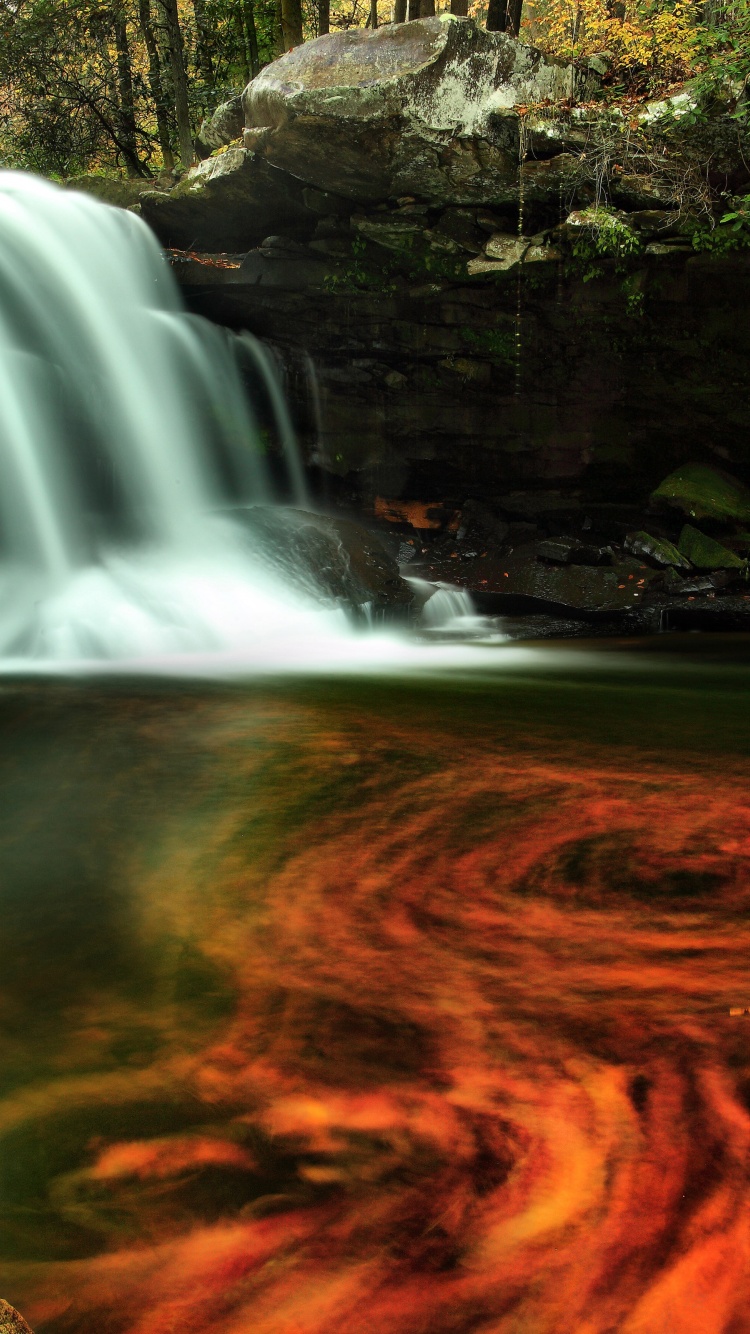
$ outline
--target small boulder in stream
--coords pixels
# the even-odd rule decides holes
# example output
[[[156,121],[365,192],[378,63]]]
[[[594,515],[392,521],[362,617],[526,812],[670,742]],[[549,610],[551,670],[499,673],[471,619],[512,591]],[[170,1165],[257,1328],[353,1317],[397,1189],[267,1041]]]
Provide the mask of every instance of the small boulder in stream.
[[[627,535],[624,542],[625,550],[637,557],[643,557],[659,566],[687,570],[691,569],[691,563],[687,556],[681,552],[675,544],[665,538],[655,537],[645,531],[641,530]]]

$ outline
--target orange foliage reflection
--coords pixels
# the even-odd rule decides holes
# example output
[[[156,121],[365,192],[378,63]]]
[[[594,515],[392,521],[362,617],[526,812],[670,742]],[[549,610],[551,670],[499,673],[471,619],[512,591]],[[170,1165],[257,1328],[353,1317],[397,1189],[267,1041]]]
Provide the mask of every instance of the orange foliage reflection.
[[[577,1334],[739,1334],[750,1329],[748,1177],[750,1074],[746,1021],[728,1012],[750,1003],[750,802],[738,777],[589,761],[583,769],[493,745],[456,748],[447,740],[432,767],[387,766],[384,737],[312,726],[298,744],[316,774],[327,765],[337,784],[355,763],[366,769],[354,808],[339,798],[300,818],[282,857],[258,857],[242,843],[246,806],[225,807],[195,847],[175,849],[139,880],[141,931],[155,936],[160,915],[199,935],[212,962],[232,978],[238,1006],[197,1049],[176,1038],[156,1062],[125,1077],[143,1100],[178,1085],[196,1102],[194,1129],[90,1146],[83,1164],[55,1182],[62,1210],[103,1235],[96,1253],[80,1258],[6,1266],[8,1294],[43,1331],[120,1334]],[[179,1205],[179,1191],[205,1171],[247,1175],[247,1199],[207,1222]],[[35,1090],[47,1104],[125,1097],[120,1071]],[[0,1106],[0,1127],[32,1112],[27,1092]],[[102,1223],[114,1208],[137,1219],[129,1237]],[[428,744],[402,728],[396,740],[406,755]]]

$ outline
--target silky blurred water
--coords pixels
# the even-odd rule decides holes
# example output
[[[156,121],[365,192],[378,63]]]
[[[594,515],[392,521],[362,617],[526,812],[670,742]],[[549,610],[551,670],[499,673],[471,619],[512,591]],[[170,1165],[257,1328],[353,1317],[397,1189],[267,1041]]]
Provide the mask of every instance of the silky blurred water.
[[[746,1018],[729,1012],[748,1006],[750,664],[743,640],[663,639],[645,646],[497,652],[497,667],[471,676],[311,679],[228,684],[147,680],[7,681],[0,691],[0,934],[4,951],[0,990],[0,1289],[42,1334],[167,1334],[299,1334],[446,1334],[450,1331],[736,1334],[748,1327],[750,1056]]]
[[[185,312],[175,281],[153,234],[136,216],[20,172],[0,172],[0,663],[5,669],[45,662],[67,664],[189,657],[193,654],[244,655],[248,661],[267,644],[325,638],[331,657],[348,632],[346,616],[303,596],[262,559],[231,511],[247,503],[304,502],[304,476],[272,355],[248,335],[237,337]],[[258,415],[261,406],[271,421],[280,453],[276,466],[270,457],[269,426]]]

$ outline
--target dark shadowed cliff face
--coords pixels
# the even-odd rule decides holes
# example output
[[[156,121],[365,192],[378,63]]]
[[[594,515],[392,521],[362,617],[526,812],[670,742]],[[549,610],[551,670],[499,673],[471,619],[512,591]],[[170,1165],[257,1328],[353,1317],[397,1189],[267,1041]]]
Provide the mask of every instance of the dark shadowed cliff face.
[[[494,495],[531,482],[581,489],[589,496],[640,499],[674,465],[689,459],[724,463],[743,474],[750,466],[749,350],[750,228],[730,237],[719,221],[729,201],[748,189],[750,151],[730,113],[697,107],[689,89],[625,112],[599,100],[607,60],[595,58],[586,69],[559,66],[523,44],[448,16],[380,30],[330,35],[290,52],[260,74],[206,132],[208,143],[239,134],[244,113],[243,138],[207,160],[172,192],[144,192],[139,208],[173,255],[191,308],[233,327],[247,328],[274,341],[289,369],[289,386],[309,461],[365,499],[377,492],[424,499]]]
[[[184,265],[184,291],[193,309],[235,327],[246,327],[275,341],[293,371],[289,381],[310,459],[329,472],[347,477],[362,494],[416,495],[429,499],[495,494],[535,482],[581,488],[590,496],[642,500],[665,473],[686,458],[711,461],[743,473],[750,467],[750,327],[743,314],[750,301],[750,253],[715,258],[676,251],[670,255],[645,255],[632,276],[635,303],[612,268],[588,282],[567,274],[564,261],[539,264],[522,276],[512,272],[479,282],[428,282],[386,292],[291,289],[299,258],[267,260],[284,285],[242,282],[242,270],[220,271],[198,263]],[[308,356],[319,381],[319,421],[305,367]]]

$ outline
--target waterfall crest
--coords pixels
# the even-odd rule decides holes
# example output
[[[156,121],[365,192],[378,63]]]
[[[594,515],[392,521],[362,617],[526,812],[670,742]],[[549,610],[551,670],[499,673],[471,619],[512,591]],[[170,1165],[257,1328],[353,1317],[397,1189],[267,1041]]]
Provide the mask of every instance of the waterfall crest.
[[[238,355],[246,360],[277,420],[291,499],[300,503],[304,481],[283,399],[266,349],[185,313],[174,278],[155,239],[138,217],[22,173],[0,171],[0,657],[27,660],[91,660],[199,652],[250,650],[275,632],[344,634],[344,613],[314,608],[259,563],[228,513],[233,506],[274,500],[275,487],[264,448],[264,437],[239,372]]]

